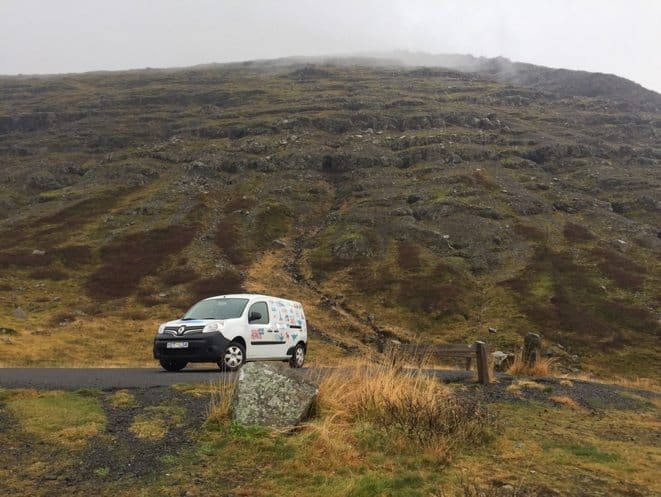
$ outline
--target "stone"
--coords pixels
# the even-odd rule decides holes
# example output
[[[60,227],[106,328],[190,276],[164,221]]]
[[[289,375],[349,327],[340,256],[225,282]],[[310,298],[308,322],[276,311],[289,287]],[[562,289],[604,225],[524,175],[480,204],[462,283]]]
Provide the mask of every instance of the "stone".
[[[499,372],[506,371],[514,362],[515,358],[515,354],[511,353],[507,353],[500,351],[496,351],[491,354],[492,361],[494,366],[494,370]]]
[[[19,319],[24,319],[28,318],[26,312],[20,307],[18,307],[13,310],[12,314],[14,318]]]
[[[36,249],[35,248],[32,252],[32,255],[42,256],[46,254],[46,252],[42,250]]]
[[[488,330],[488,332],[493,334],[497,333],[497,329],[493,327],[489,327]]]
[[[231,408],[233,420],[243,425],[280,428],[293,427],[303,421],[310,413],[318,392],[317,386],[300,378],[296,371],[282,364],[259,362],[250,362],[243,366],[239,373]]]

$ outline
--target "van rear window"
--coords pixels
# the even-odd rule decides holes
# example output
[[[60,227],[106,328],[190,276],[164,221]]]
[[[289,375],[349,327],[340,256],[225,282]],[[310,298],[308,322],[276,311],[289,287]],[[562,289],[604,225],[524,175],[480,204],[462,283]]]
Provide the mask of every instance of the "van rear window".
[[[221,298],[219,299],[212,299],[200,301],[196,304],[186,313],[182,319],[186,320],[207,319],[229,319],[241,317],[249,299],[231,298]]]

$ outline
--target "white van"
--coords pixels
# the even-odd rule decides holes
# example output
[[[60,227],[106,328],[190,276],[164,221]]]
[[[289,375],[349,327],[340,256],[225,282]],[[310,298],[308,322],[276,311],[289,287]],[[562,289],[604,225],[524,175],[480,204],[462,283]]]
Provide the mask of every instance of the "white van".
[[[246,361],[275,360],[288,361],[291,367],[298,368],[303,366],[307,349],[307,327],[303,308],[300,303],[275,297],[255,294],[235,294],[210,297],[195,304],[182,318],[162,324],[154,340],[153,355],[167,371],[180,371],[190,362],[216,362],[221,369],[231,371],[239,369]]]

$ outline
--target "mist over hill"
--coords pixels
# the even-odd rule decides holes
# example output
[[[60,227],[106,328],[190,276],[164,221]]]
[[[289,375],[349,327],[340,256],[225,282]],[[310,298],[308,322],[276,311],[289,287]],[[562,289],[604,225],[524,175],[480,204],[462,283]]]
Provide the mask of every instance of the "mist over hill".
[[[528,330],[543,332],[567,368],[650,375],[658,358],[661,232],[660,200],[661,96],[617,76],[553,69],[496,59],[394,53],[378,58],[296,58],[186,68],[0,79],[0,325],[16,331],[10,343],[0,342],[2,356],[42,342],[62,344],[76,333],[74,324],[105,322],[118,332],[112,336],[97,329],[96,341],[135,340],[132,329],[175,314],[199,297],[242,290],[289,296],[305,303],[315,338],[330,355],[360,352],[382,334],[409,340],[462,341],[486,338],[497,347],[513,349]]]

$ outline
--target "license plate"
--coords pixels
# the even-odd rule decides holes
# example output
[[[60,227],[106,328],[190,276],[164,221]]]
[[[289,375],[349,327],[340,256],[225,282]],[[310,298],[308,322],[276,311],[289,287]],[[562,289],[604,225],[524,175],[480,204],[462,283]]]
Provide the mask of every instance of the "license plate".
[[[166,348],[171,349],[181,349],[188,348],[189,343],[184,341],[178,341],[174,342],[167,342]]]

